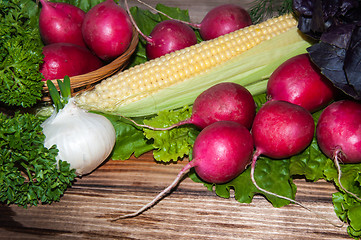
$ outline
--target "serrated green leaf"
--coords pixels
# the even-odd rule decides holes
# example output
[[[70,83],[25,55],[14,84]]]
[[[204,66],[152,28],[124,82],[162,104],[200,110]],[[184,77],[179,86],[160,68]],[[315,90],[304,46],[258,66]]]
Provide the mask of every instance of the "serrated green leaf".
[[[297,155],[290,158],[291,161],[290,168],[291,175],[296,176],[304,176],[307,180],[316,181],[320,179],[325,179],[324,171],[331,171],[335,169],[333,162],[324,155],[320,150],[318,146],[316,138],[315,137],[309,147],[304,150],[302,154]]]
[[[144,128],[144,134],[146,138],[153,141],[153,146],[155,150],[153,152],[154,158],[158,161],[168,162],[174,160],[172,161],[176,161],[180,158],[182,158],[185,156],[189,156],[194,142],[194,139],[199,131],[192,125],[186,125],[164,131],[152,130]],[[154,127],[161,128],[168,127],[181,121],[190,118],[192,113],[191,108],[187,106],[181,109],[172,111],[163,111],[159,113],[156,117],[149,119],[144,119],[144,124]]]
[[[264,157],[260,157],[257,161],[257,165],[255,171],[255,179],[259,186],[267,190],[289,198],[294,199],[296,192],[296,186],[293,182],[289,170],[289,160],[274,160]],[[221,197],[228,198],[230,197],[230,189],[234,189],[235,199],[242,203],[251,203],[255,194],[260,194],[264,195],[264,193],[259,191],[253,184],[250,177],[250,166],[243,173],[231,181],[225,184],[211,184],[203,182],[193,171],[190,175],[191,179],[197,182],[201,182],[211,191],[215,190],[216,194]],[[274,207],[281,207],[289,204],[289,201],[265,194],[266,197]]]
[[[360,179],[361,173],[361,163],[357,163],[359,164],[340,164],[342,174],[341,175],[341,182],[344,188],[360,197],[361,197],[361,187],[359,179]],[[330,167],[328,171],[325,171],[325,175],[327,180],[332,181],[338,186],[339,191],[344,192],[340,187],[339,183],[338,182],[338,174],[333,162],[331,159],[329,164],[333,166],[333,168]]]
[[[347,194],[345,194],[341,192],[336,192],[338,193],[334,193],[332,198],[335,212],[338,217],[344,222],[349,224],[347,228],[348,235],[358,240],[361,236],[361,202],[357,201],[352,197],[351,197]]]
[[[86,12],[90,10],[93,7],[98,4],[102,2],[104,2],[104,0],[52,0],[52,2],[63,2],[71,4],[78,7],[84,11]]]
[[[190,22],[190,19],[188,10],[183,10],[179,8],[175,7],[171,7],[158,3],[155,8],[160,11],[164,13],[174,19],[178,19],[186,22]],[[166,20],[170,19],[161,14],[159,14],[160,17],[162,21]]]

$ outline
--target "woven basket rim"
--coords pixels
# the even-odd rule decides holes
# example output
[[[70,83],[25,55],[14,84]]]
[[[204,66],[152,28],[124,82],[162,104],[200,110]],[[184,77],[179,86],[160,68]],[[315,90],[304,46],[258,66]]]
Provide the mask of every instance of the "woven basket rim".
[[[91,72],[84,74],[70,77],[70,83],[72,89],[82,87],[91,84],[93,84],[114,74],[114,73],[124,69],[125,65],[128,61],[134,52],[138,44],[139,40],[139,35],[136,29],[133,26],[133,36],[130,44],[126,51],[120,56],[109,63]],[[45,80],[43,88],[44,93],[48,93],[49,91]],[[52,81],[57,89],[59,90],[57,79],[53,79]]]

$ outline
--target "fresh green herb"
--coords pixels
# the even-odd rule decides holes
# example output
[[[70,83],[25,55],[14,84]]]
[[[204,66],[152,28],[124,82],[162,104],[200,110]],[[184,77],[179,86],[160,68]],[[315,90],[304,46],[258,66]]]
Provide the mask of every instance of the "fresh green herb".
[[[43,122],[33,115],[16,113],[12,118],[0,113],[0,202],[7,204],[14,204],[25,207],[30,205],[47,204],[58,201],[68,187],[71,186],[76,176],[74,169],[70,169],[67,162],[61,161],[57,164],[56,158],[58,151],[55,146],[48,149],[44,146],[45,137],[42,131],[41,123]]]
[[[31,16],[36,10],[32,12],[26,9],[37,9],[37,5],[33,2],[29,0],[15,0],[3,1],[0,1],[0,91],[0,101],[9,105],[27,107],[34,105],[42,96],[42,88],[44,83],[42,81],[42,75],[39,71],[39,67],[43,60],[42,49],[43,46],[35,18]]]
[[[281,1],[275,0],[256,0],[251,3],[252,4],[249,10],[250,15],[253,23],[255,24],[274,16],[279,16],[287,13],[291,13],[293,10],[292,8],[293,0],[285,0]]]

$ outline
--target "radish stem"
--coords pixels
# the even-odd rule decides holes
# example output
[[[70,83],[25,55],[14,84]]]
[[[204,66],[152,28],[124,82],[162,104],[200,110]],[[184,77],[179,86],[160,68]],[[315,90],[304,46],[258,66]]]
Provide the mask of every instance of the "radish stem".
[[[152,130],[159,131],[163,131],[170,130],[179,126],[187,124],[192,124],[191,120],[189,119],[184,120],[174,124],[167,127],[159,128],[161,127],[153,127],[149,125],[144,124],[140,124],[133,120],[133,119],[122,116],[121,117],[131,122],[135,125],[139,127],[146,128]]]
[[[359,201],[361,201],[361,198],[359,197],[355,194],[349,191],[342,185],[341,181],[341,177],[342,173],[341,168],[339,163],[339,159],[338,155],[343,153],[339,147],[335,150],[334,154],[334,158],[333,158],[335,166],[336,166],[338,174],[338,180],[337,178],[340,188],[348,194],[351,195]]]
[[[133,25],[140,35],[149,43],[153,43],[153,39],[150,37],[146,35],[140,30],[135,21],[131,13],[129,7],[128,2],[129,1],[125,0],[126,11],[128,12],[130,19]]]
[[[277,194],[264,189],[259,186],[256,181],[254,175],[255,168],[258,157],[262,154],[260,150],[258,149],[256,149],[256,150],[253,157],[251,167],[251,180],[257,189],[265,193],[282,199],[287,200],[298,205],[307,210],[310,212],[314,213],[316,216],[324,220],[332,225],[336,227],[341,227],[345,224],[343,222],[341,225],[331,222],[330,220],[316,212],[299,202],[290,198],[280,195]]]
[[[179,19],[175,19],[164,13],[160,11],[148,4],[140,0],[136,0],[140,3],[146,6],[152,10],[158,13],[163,15],[168,18],[172,20],[178,21],[182,23],[186,24],[194,28],[195,28],[199,29],[201,25],[199,24],[197,24],[189,22],[184,21]]]

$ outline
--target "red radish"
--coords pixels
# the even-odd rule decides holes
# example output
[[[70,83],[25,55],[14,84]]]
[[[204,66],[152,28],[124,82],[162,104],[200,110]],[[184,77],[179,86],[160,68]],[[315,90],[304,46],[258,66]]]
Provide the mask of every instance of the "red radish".
[[[249,130],[242,125],[231,121],[219,121],[207,126],[197,137],[193,147],[193,163],[192,165],[200,178],[207,182],[219,184],[227,182],[233,179],[246,169],[246,167],[250,162],[253,151],[253,141]]]
[[[77,7],[67,3],[57,3],[49,2],[46,0],[40,0],[42,7],[39,17],[39,30],[42,38],[45,45],[55,43],[71,43],[86,47],[81,30],[82,24],[84,19],[85,13],[84,11]]]
[[[206,90],[197,97],[193,105],[192,116],[188,121],[182,123],[191,123],[202,128],[206,127],[212,123],[223,120],[224,121],[232,121],[237,122],[243,125],[247,128],[251,128],[254,117],[256,113],[256,105],[252,95],[246,88],[239,84],[230,82],[225,82],[214,85]]]
[[[213,39],[226,34],[248,26],[252,24],[251,18],[248,12],[243,8],[239,6],[232,4],[225,4],[214,8],[206,14],[202,21],[199,25],[199,29],[201,36],[203,40],[208,40]]]
[[[299,153],[305,149],[312,141],[314,134],[315,126],[313,118],[309,111],[297,105],[284,101],[272,100],[265,103],[256,114],[252,127],[252,134],[256,150],[253,156],[251,167],[251,179],[257,189],[265,193],[296,203],[310,211],[311,210],[292,199],[270,192],[260,187],[257,183],[254,177],[254,173],[257,159],[261,154],[275,159],[282,159],[290,157]]]
[[[147,42],[146,47],[146,54],[149,59],[154,59],[167,54],[193,45],[197,43],[197,38],[195,33],[193,29],[187,25],[178,21],[174,20],[166,20],[159,23],[155,26],[150,34],[150,36],[145,38]]]
[[[333,103],[326,107],[321,114],[316,127],[316,137],[321,151],[328,157],[333,160],[338,170],[338,181],[341,188],[361,201],[361,198],[350,192],[343,187],[341,183],[341,171],[339,162],[346,163],[361,163],[361,104],[357,102],[349,100],[342,100]]]
[[[110,61],[116,58],[126,51],[130,44],[133,34],[131,21],[126,11],[112,0],[107,0],[96,5],[87,12],[85,16],[82,28],[82,34],[87,45],[98,57],[105,61]]]
[[[43,50],[44,60],[40,68],[40,72],[45,76],[43,80],[62,79],[66,75],[70,77],[87,73],[97,69],[103,66],[103,62],[86,48],[74,44],[66,43],[55,43],[48,45],[44,46]]]
[[[310,144],[314,136],[315,126],[313,118],[309,111],[298,105],[279,100],[270,100],[262,106],[256,115],[252,127],[252,134],[256,150],[253,156],[251,166],[251,179],[256,188],[264,193],[278,197],[289,201],[295,203],[311,212],[313,212],[319,217],[335,226],[340,227],[338,224],[333,223],[328,219],[316,213],[311,209],[305,206],[301,203],[292,199],[266,190],[260,187],[257,183],[254,176],[255,168],[257,159],[261,155],[276,159],[281,159],[288,158],[301,152]]]
[[[170,19],[178,21],[184,23],[193,27],[199,29],[201,36],[203,40],[208,40],[213,39],[226,34],[240,29],[248,26],[252,24],[251,18],[248,12],[243,8],[239,6],[232,4],[226,4],[218,6],[209,11],[204,18],[200,24],[197,24],[176,19],[172,18],[166,14],[156,9],[140,0],[137,1],[153,10],[158,13],[162,14]]]
[[[207,89],[198,96],[194,102],[192,110],[192,115],[190,118],[165,128],[156,128],[146,125],[140,125],[130,119],[128,119],[137,125],[137,126],[149,128],[153,130],[169,130],[173,128],[187,124],[193,124],[200,128],[204,128],[209,125],[218,121],[232,121],[237,122],[243,125],[247,128],[250,129],[256,112],[256,105],[250,92],[244,87],[239,84],[231,82],[222,82],[224,83],[219,83]]]
[[[269,79],[267,86],[267,93],[269,98],[271,99],[287,101],[301,106],[312,112],[320,109],[330,103],[334,97],[335,89],[331,82],[326,77],[322,75],[320,71],[311,61],[307,53],[298,55],[289,59],[279,66],[272,74]]]
[[[315,124],[312,115],[305,109],[297,105],[285,101],[271,100],[263,105],[255,117],[252,127],[252,134],[255,142],[256,150],[255,157],[262,154],[272,158],[278,159],[287,158],[299,153],[307,147],[313,139]]]
[[[224,183],[232,180],[245,170],[251,159],[253,151],[253,141],[249,130],[242,125],[231,121],[220,121],[210,125],[203,129],[197,137],[194,144],[193,151],[193,160],[188,163],[179,173],[173,183],[160,193],[149,203],[136,212],[126,215],[118,217],[112,220],[137,216],[147,209],[151,207],[159,200],[171,191],[189,171],[193,167],[198,176],[205,181],[212,183]]]
[[[150,36],[147,36],[139,29],[130,12],[127,0],[125,0],[126,9],[134,26],[139,33],[147,42],[146,47],[146,54],[148,59],[151,60],[175,51],[191,46],[197,43],[197,38],[195,33],[193,29],[189,26],[181,21],[175,20],[174,19],[162,21],[156,25],[150,34]]]

